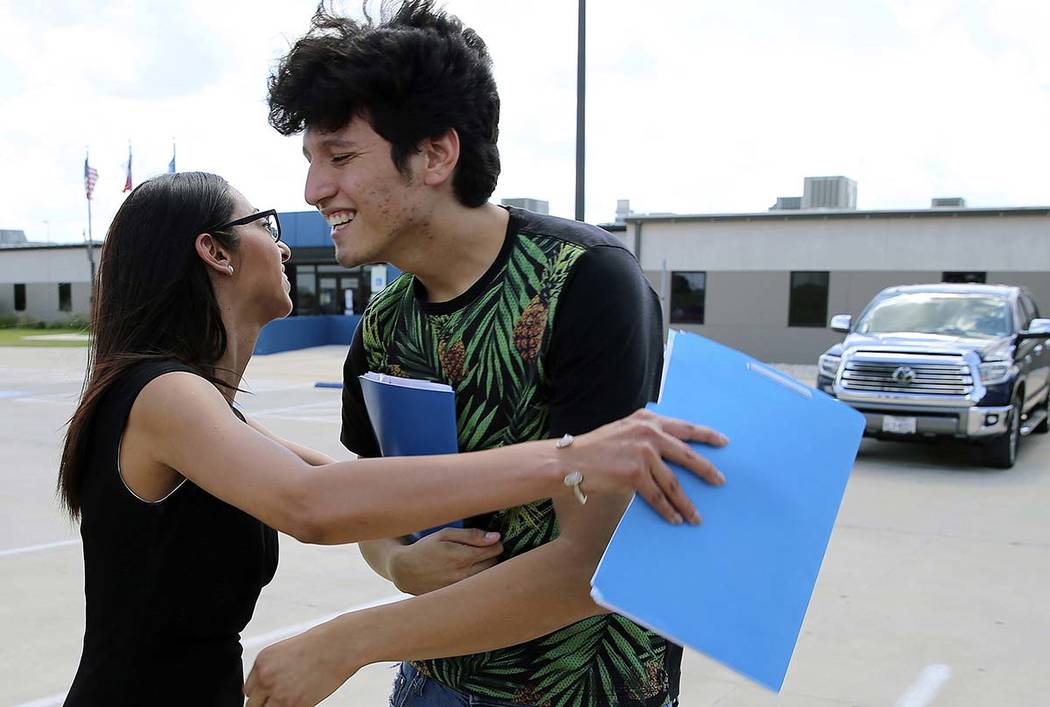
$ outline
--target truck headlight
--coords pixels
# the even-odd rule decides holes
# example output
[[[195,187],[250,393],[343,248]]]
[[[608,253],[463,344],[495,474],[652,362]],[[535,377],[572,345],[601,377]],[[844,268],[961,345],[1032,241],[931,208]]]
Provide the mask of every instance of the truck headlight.
[[[979,364],[979,373],[981,381],[986,385],[1003,382],[1010,375],[1012,367],[1010,362],[1006,361],[987,361]]]
[[[837,375],[841,362],[841,357],[836,355],[826,353],[821,355],[818,360],[818,369],[820,374],[834,379]]]

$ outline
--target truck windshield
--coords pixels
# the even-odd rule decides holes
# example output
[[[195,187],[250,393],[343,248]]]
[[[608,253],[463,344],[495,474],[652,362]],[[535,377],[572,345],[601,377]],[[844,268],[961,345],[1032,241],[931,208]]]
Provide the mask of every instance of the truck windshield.
[[[986,338],[995,338],[1009,335],[1011,331],[1010,313],[1007,301],[987,297],[938,293],[915,293],[899,295],[874,303],[862,316],[855,329],[860,334],[875,334],[897,332],[905,332]]]

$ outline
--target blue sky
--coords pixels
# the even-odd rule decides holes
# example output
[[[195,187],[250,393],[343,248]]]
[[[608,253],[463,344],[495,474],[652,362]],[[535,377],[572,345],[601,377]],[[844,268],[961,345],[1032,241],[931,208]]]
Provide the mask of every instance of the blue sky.
[[[905,208],[926,206],[932,196],[964,196],[971,206],[1050,204],[1050,86],[1050,3],[1014,0],[992,2],[932,0],[739,0],[720,2],[590,0],[588,64],[587,218],[598,222],[611,220],[618,198],[629,198],[636,212],[694,212],[763,211],[779,196],[798,195],[806,175],[844,174],[858,181],[860,208]],[[100,176],[93,204],[95,238],[100,238],[121,200],[128,140],[134,144],[136,182],[164,170],[177,140],[179,170],[203,169],[224,175],[258,207],[300,211],[305,167],[298,138],[279,137],[266,123],[265,80],[274,61],[305,28],[316,3],[299,0],[248,5],[220,0],[187,0],[183,2],[59,0],[42,4],[18,0],[0,5],[0,228],[23,228],[32,240],[78,240],[87,223],[81,171],[86,147]],[[480,32],[491,49],[503,104],[500,145],[504,168],[495,197],[526,196],[549,200],[553,214],[572,216],[574,197],[575,79],[575,4],[566,0],[448,0],[444,5]]]

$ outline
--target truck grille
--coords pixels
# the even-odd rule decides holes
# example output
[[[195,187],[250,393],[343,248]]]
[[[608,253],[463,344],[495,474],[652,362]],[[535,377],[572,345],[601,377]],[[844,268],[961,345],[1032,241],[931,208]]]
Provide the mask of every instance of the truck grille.
[[[935,356],[910,356],[900,353],[889,356],[885,353],[859,352],[846,361],[841,376],[841,385],[844,390],[873,393],[897,393],[911,395],[939,397],[963,397],[974,391],[974,377],[969,365],[962,357],[953,355]]]

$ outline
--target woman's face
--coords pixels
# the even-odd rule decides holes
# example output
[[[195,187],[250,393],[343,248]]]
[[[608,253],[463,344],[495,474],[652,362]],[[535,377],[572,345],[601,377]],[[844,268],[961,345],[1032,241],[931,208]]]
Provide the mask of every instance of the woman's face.
[[[266,225],[266,219],[262,218],[232,228],[239,238],[238,248],[230,257],[235,270],[230,279],[241,310],[256,313],[261,324],[289,315],[291,311],[290,284],[285,274],[283,264],[290,256],[290,249],[283,243],[274,241],[273,235]],[[258,211],[236,189],[231,189],[235,205],[230,220],[240,219]]]

